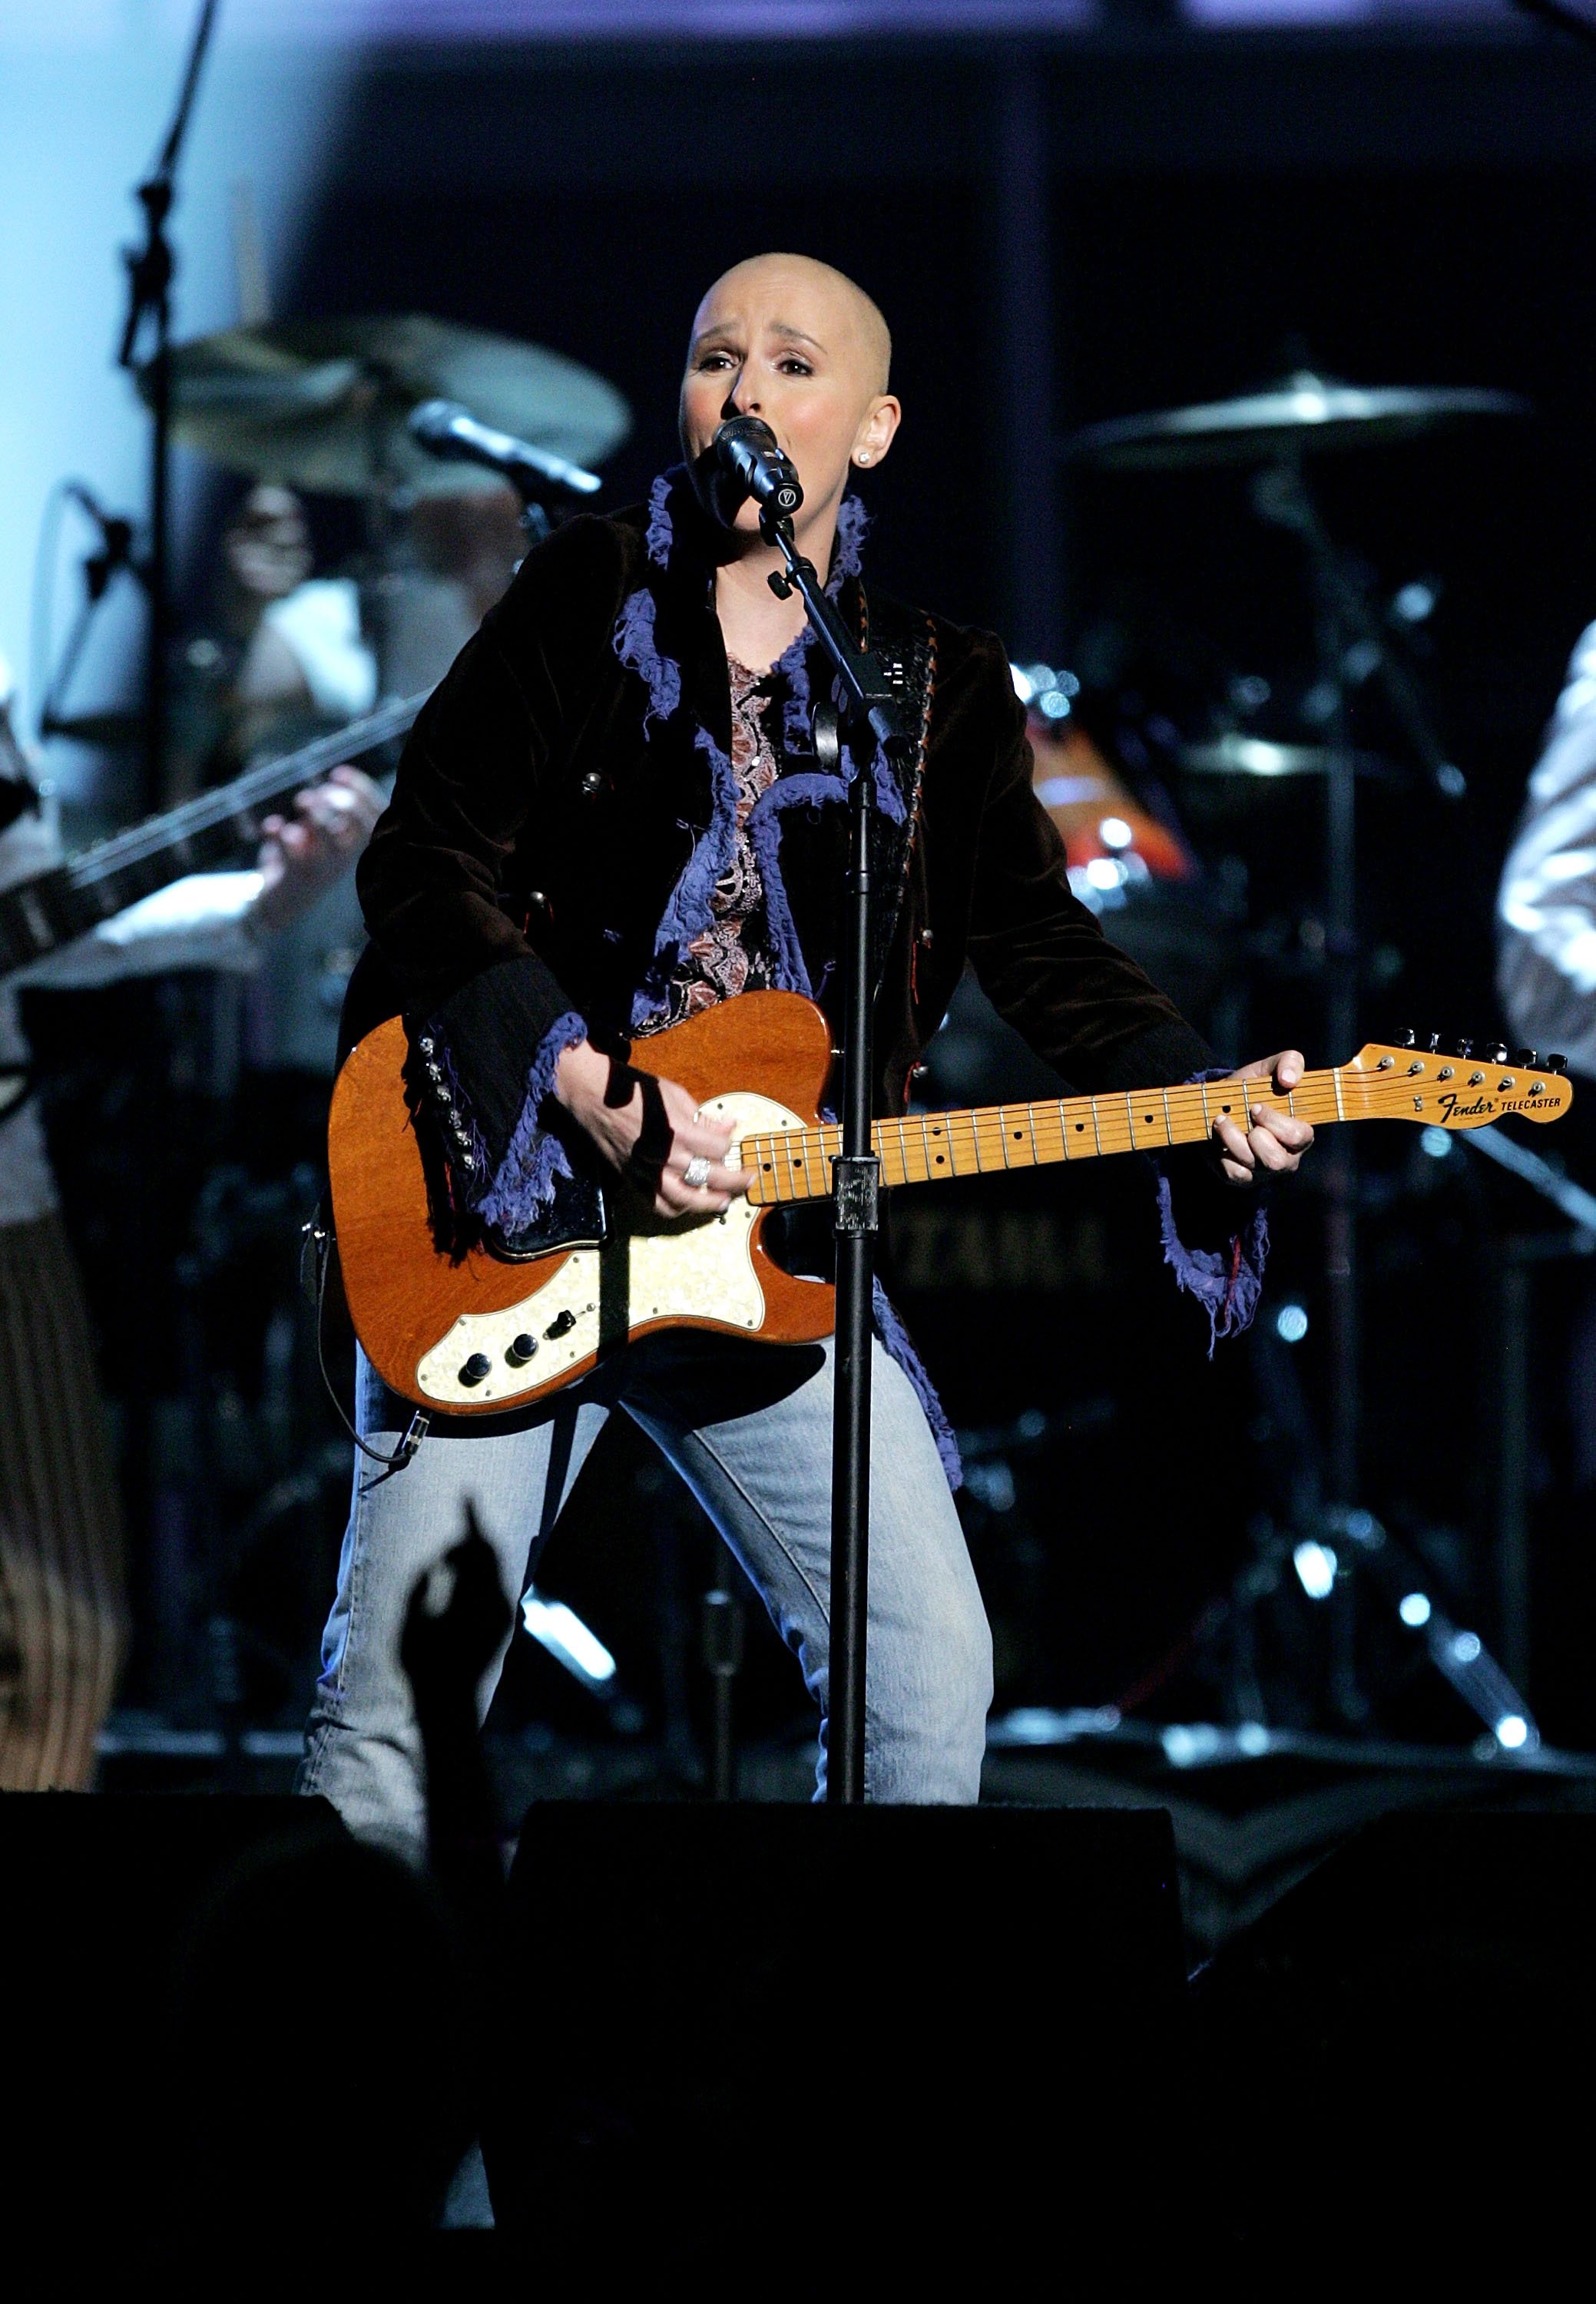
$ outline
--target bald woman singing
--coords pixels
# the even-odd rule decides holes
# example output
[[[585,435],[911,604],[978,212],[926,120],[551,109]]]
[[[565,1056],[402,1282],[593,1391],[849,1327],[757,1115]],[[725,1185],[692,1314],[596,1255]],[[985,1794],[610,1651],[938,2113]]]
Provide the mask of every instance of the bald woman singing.
[[[573,1234],[594,1177],[622,1177],[668,1219],[711,1218],[752,1180],[726,1164],[730,1137],[668,1080],[655,1094],[626,1063],[632,1044],[714,1004],[772,987],[806,994],[837,1024],[848,784],[856,771],[875,775],[895,910],[884,925],[876,1020],[878,1115],[902,1113],[911,1074],[966,964],[1031,1046],[1080,1090],[1169,1085],[1214,1069],[1209,1047],[1070,894],[1060,840],[1034,797],[1024,722],[999,641],[879,596],[862,572],[863,512],[849,483],[887,458],[900,424],[886,321],[855,284],[810,258],[769,254],[738,265],[711,287],[693,318],[679,405],[683,459],[634,512],[573,519],[531,555],[418,721],[358,879],[372,945],[351,987],[344,1040],[403,1013],[441,1224],[512,1252]],[[680,1330],[632,1342],[551,1404],[504,1419],[440,1417],[404,1471],[355,1495],[301,1783],[329,1797],[355,1832],[415,1856],[424,1835],[418,1732],[396,1650],[403,1609],[415,1582],[458,1541],[469,1498],[513,1593],[524,1588],[590,1447],[619,1408],[654,1438],[739,1557],[819,1708],[822,1787],[828,1679],[832,1346],[772,1346]],[[964,1803],[977,1799],[991,1683],[989,1634],[951,1495],[959,1476],[952,1434],[889,1301],[878,1292],[873,1390],[866,1794],[875,1801]],[[851,625],[896,662],[922,742],[922,781],[868,758],[825,772],[809,750],[809,701],[830,685],[799,595],[778,598],[751,502],[729,531],[710,518],[697,486],[715,431],[734,414],[760,416],[799,470],[805,493],[796,534]],[[1262,1173],[1295,1168],[1312,1131],[1272,1108],[1170,1163],[1159,1181],[1167,1258],[1221,1334],[1249,1317],[1261,1260],[1261,1217],[1244,1197]],[[394,1447],[410,1415],[362,1361],[356,1384],[361,1431],[377,1449]],[[1303,1059],[1290,1051],[1235,1075],[1295,1085]],[[823,1270],[825,1224],[788,1244],[796,1270]]]

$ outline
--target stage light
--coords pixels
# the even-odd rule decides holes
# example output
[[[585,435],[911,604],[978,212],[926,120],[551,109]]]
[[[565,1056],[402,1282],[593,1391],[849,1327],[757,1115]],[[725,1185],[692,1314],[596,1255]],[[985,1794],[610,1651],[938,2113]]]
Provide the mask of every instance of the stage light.
[[[1421,1629],[1429,1622],[1432,1611],[1430,1598],[1423,1592],[1414,1591],[1405,1596],[1398,1604],[1398,1614],[1403,1623],[1411,1629]]]
[[[1313,1540],[1305,1540],[1295,1546],[1293,1554],[1294,1566],[1305,1595],[1317,1602],[1327,1598],[1334,1588],[1337,1564],[1335,1551]]]
[[[1451,1656],[1456,1664],[1464,1665],[1474,1663],[1481,1656],[1482,1644],[1479,1637],[1471,1631],[1462,1631],[1454,1635],[1451,1644]]]
[[[1070,699],[1062,689],[1055,687],[1045,690],[1038,699],[1039,708],[1044,717],[1055,721],[1067,717],[1071,710]]]
[[[573,1610],[560,1601],[547,1598],[531,1587],[522,1600],[522,1615],[526,1631],[551,1656],[583,1684],[594,1690],[606,1690],[615,1678],[616,1662],[599,1639]]]
[[[1528,1724],[1521,1715],[1510,1714],[1506,1715],[1496,1724],[1494,1733],[1498,1744],[1505,1749],[1515,1750],[1526,1745],[1529,1732]]]
[[[1294,1344],[1303,1340],[1309,1330],[1309,1318],[1306,1309],[1298,1303],[1286,1303],[1280,1308],[1276,1316],[1275,1323],[1277,1333],[1285,1343]]]
[[[1426,1126],[1422,1132],[1420,1141],[1422,1150],[1434,1159],[1443,1159],[1448,1156],[1452,1148],[1450,1137],[1445,1129],[1436,1126]]]
[[[1100,820],[1098,828],[1098,836],[1106,847],[1116,851],[1127,848],[1132,844],[1133,834],[1132,828],[1123,818],[1111,816]]]
[[[1238,1749],[1247,1757],[1261,1757],[1269,1750],[1271,1740],[1269,1729],[1262,1723],[1249,1721],[1240,1724],[1236,1730],[1235,1741]]]
[[[1176,1724],[1167,1727],[1162,1732],[1161,1742],[1167,1758],[1172,1766],[1182,1768],[1200,1765],[1219,1754],[1223,1740],[1219,1729],[1212,1724],[1201,1723],[1189,1725]]]
[[[1121,887],[1126,876],[1123,866],[1113,858],[1093,858],[1089,860],[1084,868],[1086,879],[1092,887],[1102,891],[1116,890]]]

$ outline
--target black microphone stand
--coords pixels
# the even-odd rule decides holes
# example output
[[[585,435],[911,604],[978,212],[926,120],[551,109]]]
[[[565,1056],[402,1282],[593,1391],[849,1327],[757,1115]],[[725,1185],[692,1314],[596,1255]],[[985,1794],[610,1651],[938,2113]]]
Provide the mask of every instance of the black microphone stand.
[[[145,219],[145,244],[126,252],[131,299],[118,354],[119,366],[135,371],[148,321],[154,346],[143,372],[152,421],[149,551],[144,572],[149,596],[149,649],[143,748],[145,807],[156,809],[160,802],[166,740],[166,656],[170,620],[170,473],[171,384],[170,354],[171,288],[175,262],[166,227],[176,193],[175,173],[216,14],[217,0],[203,0],[175,114],[153,172],[135,191]]]
[[[866,757],[861,757],[850,796],[847,930],[845,937],[841,1156],[834,1164],[833,1195],[836,1292],[827,1795],[829,1802],[856,1804],[863,1801],[867,1630],[873,1251],[879,1224],[879,1165],[871,1135],[872,1080],[871,891],[869,836],[872,786]],[[867,727],[888,752],[902,754],[911,744],[891,683],[875,656],[850,635],[811,563],[796,550],[791,520],[768,505],[761,511],[760,533],[784,555],[785,569],[768,580],[779,597],[801,593],[813,630],[836,671],[844,715],[862,733]],[[817,763],[834,766],[838,757],[837,715],[823,701],[811,713]]]

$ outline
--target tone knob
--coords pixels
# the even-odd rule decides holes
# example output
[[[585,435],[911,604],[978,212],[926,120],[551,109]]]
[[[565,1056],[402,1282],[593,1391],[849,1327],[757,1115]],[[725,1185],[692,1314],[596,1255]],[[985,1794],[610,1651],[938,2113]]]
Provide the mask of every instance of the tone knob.
[[[525,1365],[536,1353],[539,1348],[538,1340],[530,1334],[522,1333],[513,1339],[505,1352],[505,1359],[510,1366],[516,1368]]]
[[[491,1363],[486,1353],[477,1352],[471,1355],[459,1370],[459,1381],[463,1385],[474,1386],[481,1383],[491,1372]]]
[[[545,1332],[546,1337],[550,1340],[561,1338],[571,1331],[576,1325],[576,1314],[568,1309],[557,1315]]]

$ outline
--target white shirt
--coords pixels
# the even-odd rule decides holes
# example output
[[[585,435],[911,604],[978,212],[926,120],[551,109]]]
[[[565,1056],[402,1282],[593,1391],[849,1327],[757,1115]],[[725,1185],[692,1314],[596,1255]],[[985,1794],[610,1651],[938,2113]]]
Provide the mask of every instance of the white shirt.
[[[1499,943],[1498,987],[1515,1038],[1544,1052],[1561,1051],[1573,1072],[1596,1077],[1596,629],[1586,629],[1575,649],[1539,763],[1529,779],[1526,806],[1504,868],[1498,899]]]

